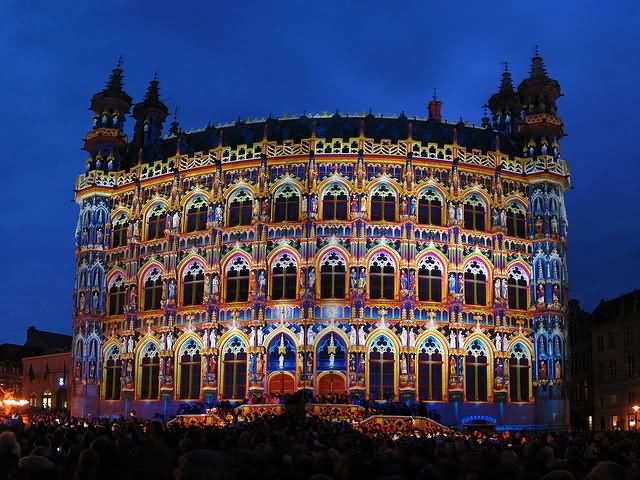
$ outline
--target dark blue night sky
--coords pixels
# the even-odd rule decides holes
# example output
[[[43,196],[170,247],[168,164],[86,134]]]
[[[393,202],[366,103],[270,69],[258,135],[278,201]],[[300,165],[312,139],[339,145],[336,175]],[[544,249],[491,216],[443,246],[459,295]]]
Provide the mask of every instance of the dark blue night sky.
[[[187,130],[240,118],[328,111],[423,115],[435,86],[442,101],[445,119],[479,122],[482,106],[497,88],[503,61],[508,61],[516,84],[528,73],[530,59],[538,43],[550,75],[559,81],[565,95],[558,103],[568,134],[561,143],[561,155],[569,161],[574,189],[566,195],[569,224],[569,270],[571,294],[586,308],[639,286],[637,183],[640,176],[640,160],[637,146],[640,102],[640,5],[636,2],[561,1],[353,2],[207,2],[171,1],[39,2],[8,0],[0,4],[0,79],[2,167],[0,239],[0,311],[2,316],[0,342],[22,342],[28,325],[59,332],[70,332],[74,253],[74,233],[78,209],[72,201],[75,176],[82,172],[86,154],[79,149],[92,117],[88,109],[91,95],[102,89],[119,54],[124,56],[125,89],[138,102],[155,71],[159,73],[162,97],[172,110],[178,106],[181,126]]]

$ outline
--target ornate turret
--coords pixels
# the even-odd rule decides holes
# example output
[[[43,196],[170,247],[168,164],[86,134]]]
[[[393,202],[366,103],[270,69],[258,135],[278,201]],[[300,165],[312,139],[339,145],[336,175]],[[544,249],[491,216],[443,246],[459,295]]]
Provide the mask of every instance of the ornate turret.
[[[516,132],[513,126],[517,123],[520,116],[521,106],[518,96],[514,90],[511,74],[508,69],[508,65],[505,61],[505,67],[503,72],[499,90],[496,94],[492,95],[488,102],[488,105],[492,113],[493,127],[508,134]]]
[[[152,144],[161,136],[163,123],[168,114],[168,109],[164,103],[160,100],[159,91],[159,82],[156,75],[150,82],[143,101],[135,105],[133,113],[136,120],[133,143],[138,148],[144,147]]]
[[[442,110],[442,102],[436,98],[435,88],[434,93],[432,98],[428,105],[428,119],[439,123],[442,119],[441,108]]]

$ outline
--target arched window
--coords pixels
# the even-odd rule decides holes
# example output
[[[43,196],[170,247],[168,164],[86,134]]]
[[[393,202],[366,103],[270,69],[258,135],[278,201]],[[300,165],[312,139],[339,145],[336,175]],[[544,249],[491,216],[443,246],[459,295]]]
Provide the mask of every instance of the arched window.
[[[162,276],[159,269],[156,267],[152,267],[146,274],[144,278],[144,310],[153,310],[161,308],[162,288]]]
[[[205,230],[207,221],[208,211],[209,208],[206,200],[203,196],[199,195],[192,199],[189,203],[186,210],[186,233],[191,232]]]
[[[374,256],[371,261],[369,267],[369,297],[372,299],[386,299],[393,300],[395,296],[395,266],[389,254],[382,252]]]
[[[147,400],[157,399],[159,391],[159,356],[157,347],[154,342],[149,342],[143,349],[140,354],[140,359],[139,363],[141,372],[140,379],[140,399]]]
[[[472,260],[465,269],[464,274],[464,293],[465,303],[471,305],[486,305],[486,295],[487,273],[483,264],[476,260]]]
[[[110,282],[109,291],[109,315],[119,315],[123,314],[124,309],[125,293],[125,287],[123,278],[121,274],[117,274]]]
[[[341,337],[333,333],[329,333],[322,338],[318,344],[317,353],[317,360],[316,367],[317,371],[337,370],[342,371],[346,371],[346,347]]]
[[[292,185],[286,184],[279,188],[274,194],[273,213],[273,221],[275,222],[298,221],[299,215],[299,206],[300,198],[298,190]]]
[[[104,400],[120,400],[121,382],[121,367],[120,352],[117,346],[112,346],[109,350],[106,356],[105,369],[105,379],[104,383],[105,387]]]
[[[235,226],[250,225],[252,221],[252,217],[253,199],[250,193],[244,189],[239,189],[229,198],[227,222],[230,227]]]
[[[418,202],[418,223],[432,225],[442,225],[442,200],[439,194],[433,188],[426,188],[421,191]]]
[[[526,220],[525,222],[526,214],[524,208],[516,202],[512,202],[506,209],[507,225],[507,235],[522,238],[526,238]]]
[[[249,265],[245,258],[241,256],[237,256],[227,264],[226,275],[226,302],[244,302],[248,300],[249,288]]]
[[[508,305],[510,309],[527,310],[528,307],[527,300],[527,296],[528,286],[527,277],[517,265],[510,270],[507,282],[508,286]]]
[[[509,363],[509,378],[510,400],[513,402],[528,402],[530,394],[529,388],[530,364],[528,349],[520,343],[516,343],[512,348],[510,352]]]
[[[233,336],[225,345],[222,350],[223,358],[223,398],[227,400],[243,400],[246,395],[247,357],[247,349],[245,344],[241,338],[237,336]]]
[[[271,291],[272,300],[289,299],[295,299],[297,294],[297,268],[295,260],[287,253],[282,253],[272,262]]]
[[[339,183],[334,183],[327,189],[326,189],[322,198],[323,220],[327,221],[338,220],[347,220],[348,200],[348,193],[344,186]]]
[[[443,396],[442,386],[443,374],[443,357],[444,351],[439,341],[434,336],[429,336],[423,342],[418,351],[418,377],[419,399],[422,401],[437,401],[442,400]]]
[[[488,350],[486,346],[482,341],[475,339],[469,345],[466,352],[465,361],[465,379],[466,401],[487,401],[488,395]]]
[[[379,335],[373,342],[369,349],[369,398],[372,400],[392,400],[395,395],[395,351],[392,343],[385,335]]]
[[[198,399],[200,396],[201,374],[201,362],[200,345],[194,339],[190,339],[183,342],[180,352],[180,382],[178,395],[180,399]]]
[[[117,248],[123,246],[127,244],[127,234],[129,222],[127,217],[125,213],[120,213],[112,223],[112,248]]]
[[[320,296],[327,299],[338,298],[342,299],[345,298],[346,286],[346,263],[343,257],[336,252],[332,251],[325,255],[322,259],[320,265]]]
[[[420,260],[418,271],[418,296],[420,301],[425,301],[440,302],[442,299],[442,289],[443,271],[442,266],[438,260],[433,255],[429,255]]]
[[[166,216],[167,216],[165,207],[161,204],[157,204],[149,213],[147,219],[147,223],[146,240],[153,240],[163,237],[166,226]]]
[[[394,190],[384,183],[377,186],[373,191],[371,197],[371,221],[379,221],[396,222],[396,198]]]
[[[464,227],[467,229],[483,231],[485,230],[485,216],[486,208],[484,203],[479,196],[475,194],[470,194],[464,201]]]
[[[183,271],[183,306],[196,305],[201,305],[203,301],[205,274],[202,266],[199,262],[194,261]]]

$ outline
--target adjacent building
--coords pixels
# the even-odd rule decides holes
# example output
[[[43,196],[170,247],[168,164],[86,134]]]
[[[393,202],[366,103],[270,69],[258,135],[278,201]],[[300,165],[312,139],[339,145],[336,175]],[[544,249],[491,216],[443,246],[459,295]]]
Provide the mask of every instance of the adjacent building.
[[[160,98],[158,79],[152,80],[142,101],[134,105],[124,89],[121,64],[114,69],[105,88],[91,98],[92,125],[85,137],[86,171],[77,178],[76,272],[73,321],[73,413],[77,415],[122,415],[135,410],[140,416],[173,415],[181,402],[262,401],[303,389],[316,396],[341,393],[356,401],[425,402],[450,426],[483,422],[500,426],[561,425],[569,422],[562,385],[568,370],[565,364],[567,288],[565,191],[569,188],[569,170],[558,146],[565,129],[556,108],[561,86],[547,75],[541,56],[535,53],[529,75],[516,89],[506,68],[498,91],[487,100],[491,113],[477,125],[442,120],[440,101],[435,98],[428,104],[428,117],[330,114],[242,121],[185,132],[175,120],[165,137],[162,132],[168,109]],[[131,115],[134,124],[129,138],[124,124]]]
[[[69,406],[67,383],[70,378],[71,357],[70,346],[64,352],[24,357],[22,361],[22,397],[28,400],[31,408],[50,410],[67,410]]]

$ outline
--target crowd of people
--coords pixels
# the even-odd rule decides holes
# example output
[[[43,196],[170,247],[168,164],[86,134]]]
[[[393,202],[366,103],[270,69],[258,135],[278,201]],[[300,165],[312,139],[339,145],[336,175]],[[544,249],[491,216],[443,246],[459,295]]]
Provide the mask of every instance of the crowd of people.
[[[237,420],[224,427],[203,427],[130,419],[88,421],[53,415],[33,416],[27,424],[16,420],[0,425],[0,479],[38,480],[43,479],[110,480],[277,479],[345,480],[350,479],[394,480],[403,479],[464,480],[487,479],[529,480],[538,479],[640,479],[640,435],[633,432],[535,433],[461,433],[434,429],[430,431],[386,429],[378,424],[360,430],[348,422],[330,422],[292,408],[281,416],[258,418],[251,422]]]

